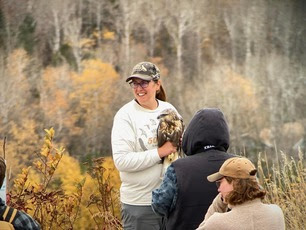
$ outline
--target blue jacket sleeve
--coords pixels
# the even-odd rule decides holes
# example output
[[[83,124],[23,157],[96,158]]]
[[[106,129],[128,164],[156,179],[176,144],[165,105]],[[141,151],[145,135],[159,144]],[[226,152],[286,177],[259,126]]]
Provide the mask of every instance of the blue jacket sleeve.
[[[168,217],[174,208],[176,204],[177,196],[177,180],[175,170],[172,164],[167,168],[167,169],[166,173],[165,173],[163,181],[160,187],[160,188],[153,190],[152,195],[152,203],[151,205],[154,212],[159,215]]]

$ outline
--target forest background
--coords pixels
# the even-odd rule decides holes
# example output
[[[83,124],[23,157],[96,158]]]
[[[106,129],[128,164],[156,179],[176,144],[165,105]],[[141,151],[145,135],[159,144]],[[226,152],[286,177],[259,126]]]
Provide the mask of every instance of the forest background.
[[[269,161],[278,162],[281,150],[294,159],[305,156],[306,130],[306,3],[301,0],[262,0],[254,1],[222,0],[214,1],[178,0],[167,1],[132,0],[0,0],[0,140],[6,139],[6,156],[9,172],[9,187],[21,169],[32,164],[38,156],[45,134],[44,129],[55,128],[54,142],[65,147],[67,157],[63,173],[67,173],[69,168],[76,167],[81,176],[88,168],[84,163],[98,157],[111,157],[110,137],[114,113],[125,103],[132,99],[132,92],[125,80],[134,65],[143,60],[154,62],[159,66],[169,102],[177,108],[187,126],[195,111],[205,107],[218,107],[224,112],[230,127],[231,141],[230,152],[245,155],[256,162],[259,153],[265,153]],[[69,178],[58,177],[58,186]]]

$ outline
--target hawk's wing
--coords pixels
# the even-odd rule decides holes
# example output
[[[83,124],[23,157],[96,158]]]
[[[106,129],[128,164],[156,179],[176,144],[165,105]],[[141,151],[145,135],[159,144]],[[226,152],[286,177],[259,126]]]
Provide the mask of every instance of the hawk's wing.
[[[166,141],[170,141],[171,142],[177,147],[177,151],[173,153],[166,157],[164,157],[163,161],[162,178],[167,168],[172,162],[181,157],[183,157],[183,155],[181,151],[181,143],[180,139],[182,136],[184,130],[184,126],[182,118],[172,109],[167,109],[162,112],[158,117],[159,121],[159,124],[157,130],[157,135],[158,147],[161,147]]]
[[[157,133],[158,147],[160,147],[167,141],[169,141],[179,148],[180,146],[180,139],[182,135],[184,130],[184,126],[182,118],[172,109],[166,109],[158,116],[159,122],[158,128],[157,129]]]

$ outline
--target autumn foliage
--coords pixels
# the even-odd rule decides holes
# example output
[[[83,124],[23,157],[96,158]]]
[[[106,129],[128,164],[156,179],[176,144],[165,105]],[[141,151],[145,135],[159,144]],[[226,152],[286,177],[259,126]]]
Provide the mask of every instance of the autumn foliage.
[[[101,158],[93,160],[88,168],[89,173],[81,174],[79,165],[77,161],[67,155],[63,147],[56,148],[53,141],[54,135],[54,129],[45,130],[46,133],[43,146],[38,154],[36,159],[31,166],[24,168],[14,181],[14,185],[9,193],[9,205],[27,212],[35,218],[41,225],[42,229],[121,229],[121,224],[119,219],[118,190],[119,182],[118,173],[115,171],[110,158]]]

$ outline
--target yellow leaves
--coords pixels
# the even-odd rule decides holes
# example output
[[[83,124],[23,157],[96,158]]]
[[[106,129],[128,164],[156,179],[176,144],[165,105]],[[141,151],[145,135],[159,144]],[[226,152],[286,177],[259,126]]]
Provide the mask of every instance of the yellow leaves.
[[[116,216],[119,216],[120,210],[116,204],[119,204],[118,195],[117,191],[120,185],[115,183],[118,178],[117,182],[120,183],[118,171],[116,171],[111,157],[100,157],[92,161],[92,166],[89,171],[92,176],[95,180],[95,189],[91,191],[88,202],[88,207],[92,216],[97,224],[98,225],[103,226],[107,229],[113,229],[109,227],[115,223],[116,229],[121,229],[121,225]],[[87,183],[87,187],[92,185],[88,184]],[[110,218],[115,221],[110,221]]]
[[[104,29],[102,32],[98,30],[95,30],[93,33],[93,37],[96,39],[103,38],[105,40],[114,40],[115,38],[115,32],[109,31],[108,29]]]
[[[40,171],[42,170],[43,164],[42,165],[41,161],[36,161],[32,164]]]
[[[53,224],[53,222],[65,218],[70,220],[61,220],[58,222],[54,223],[56,227],[62,226],[63,229],[68,229],[65,223],[73,224],[76,219],[81,200],[83,187],[86,182],[80,179],[76,191],[70,196],[64,193],[64,192],[61,188],[57,188],[52,185],[54,189],[50,191],[51,184],[54,182],[53,178],[64,153],[65,149],[62,147],[58,149],[54,148],[52,140],[55,134],[54,129],[45,129],[46,134],[44,140],[44,145],[40,154],[39,155],[39,159],[34,161],[33,166],[39,174],[33,174],[32,170],[32,180],[29,180],[30,171],[30,167],[24,168],[14,181],[14,187],[11,193],[12,204],[17,208],[25,210],[33,210],[32,215],[41,223],[42,229],[45,229]],[[67,170],[69,166],[68,164],[63,164],[63,170],[72,175],[76,174],[80,170],[74,169],[71,171]]]
[[[106,169],[105,173],[104,174],[104,178],[106,178],[110,177],[110,182],[111,180],[112,185],[114,185],[115,189],[119,189],[121,183],[119,173],[117,169],[115,167],[112,157],[105,157],[103,162],[102,165],[104,169]]]
[[[59,161],[61,159],[62,155],[62,154],[65,150],[63,148],[63,150],[59,152],[58,150],[55,155],[55,160]]]
[[[61,188],[69,194],[76,192],[76,183],[83,180],[83,176],[81,174],[81,170],[79,164],[79,163],[76,159],[65,154],[66,155],[63,155],[60,163],[59,164],[55,174],[54,175],[54,179],[59,178],[62,182]]]
[[[34,194],[35,193],[39,193],[43,190],[44,186],[40,183],[37,183],[33,182],[32,186]]]
[[[94,177],[88,174],[82,175],[78,160],[64,153],[65,149],[63,147],[57,148],[54,147],[53,139],[55,135],[54,128],[45,130],[44,145],[38,159],[33,162],[34,171],[29,167],[23,169],[14,182],[14,187],[11,193],[11,204],[20,209],[26,210],[32,215],[41,223],[42,229],[70,229],[73,227],[84,226],[84,223],[92,229],[94,229],[94,224],[107,227],[115,223],[116,227],[120,228],[120,222],[118,218],[120,212],[119,208],[118,191],[120,185],[120,181],[118,172],[115,168],[111,157],[101,158],[95,159],[93,163]],[[88,220],[93,218],[96,220],[88,223]],[[109,217],[113,220],[110,224]],[[78,215],[81,211],[82,215]]]
[[[40,155],[46,158],[50,155],[50,152],[52,148],[52,140],[54,136],[54,130],[52,127],[50,130],[46,129],[44,130],[46,133],[44,140],[44,144],[41,150]]]
[[[46,148],[51,149],[52,147],[52,145],[51,140],[47,139],[46,138],[44,144]]]
[[[75,91],[71,93],[71,98],[79,102],[79,107],[73,109],[80,112],[76,112],[83,115],[86,110],[87,121],[89,125],[93,120],[97,118],[92,115],[98,111],[105,110],[111,101],[113,93],[112,92],[115,82],[119,77],[115,70],[113,68],[111,64],[105,63],[100,60],[96,59],[89,60],[82,61],[82,67],[83,71],[78,75],[74,75],[73,79]],[[101,116],[101,114],[98,115]]]
[[[68,40],[67,39],[66,44],[72,47],[74,47],[86,50],[87,49],[93,48],[96,44],[96,41],[94,39],[88,38],[83,38],[81,39],[76,41]]]
[[[85,91],[92,90],[96,90],[100,88],[100,90],[104,90],[100,87],[104,87],[103,83],[107,80],[110,79],[114,79],[118,78],[118,75],[111,65],[107,63],[102,62],[101,60],[96,59],[92,59],[90,60],[86,60],[82,62],[83,71],[80,76],[76,79],[76,81],[82,84],[84,88]]]
[[[46,133],[46,138],[52,140],[54,136],[54,134],[55,132],[53,127],[51,128],[48,130],[49,129],[44,129],[44,130]]]
[[[14,181],[14,188],[18,190],[19,190],[20,195],[21,194],[23,189],[26,187],[26,183],[28,179],[28,177],[29,171],[31,167],[30,166],[26,168],[23,168],[21,173],[17,175],[16,179]]]
[[[41,150],[40,154],[45,157],[47,157],[49,154],[49,149],[45,147]]]
[[[96,44],[95,41],[95,40],[88,38],[84,38],[80,40],[80,47],[85,48],[91,48]]]
[[[103,33],[103,38],[106,40],[114,40],[115,38],[115,33],[111,31],[107,30],[105,30],[101,33]]]
[[[92,124],[97,121],[97,116],[102,117],[104,115],[96,111],[108,111],[106,109],[111,101],[113,93],[112,92],[114,85],[119,76],[111,64],[102,61],[98,59],[88,59],[81,62],[81,70],[78,74],[72,70],[70,70],[68,66],[64,65],[60,67],[50,67],[45,70],[43,74],[43,83],[41,86],[41,98],[40,103],[45,117],[49,124],[57,128],[60,132],[60,137],[63,141],[63,143],[73,135],[79,135],[84,125],[94,126]],[[80,127],[75,123],[85,120],[87,123]],[[95,118],[92,114],[98,114]]]

